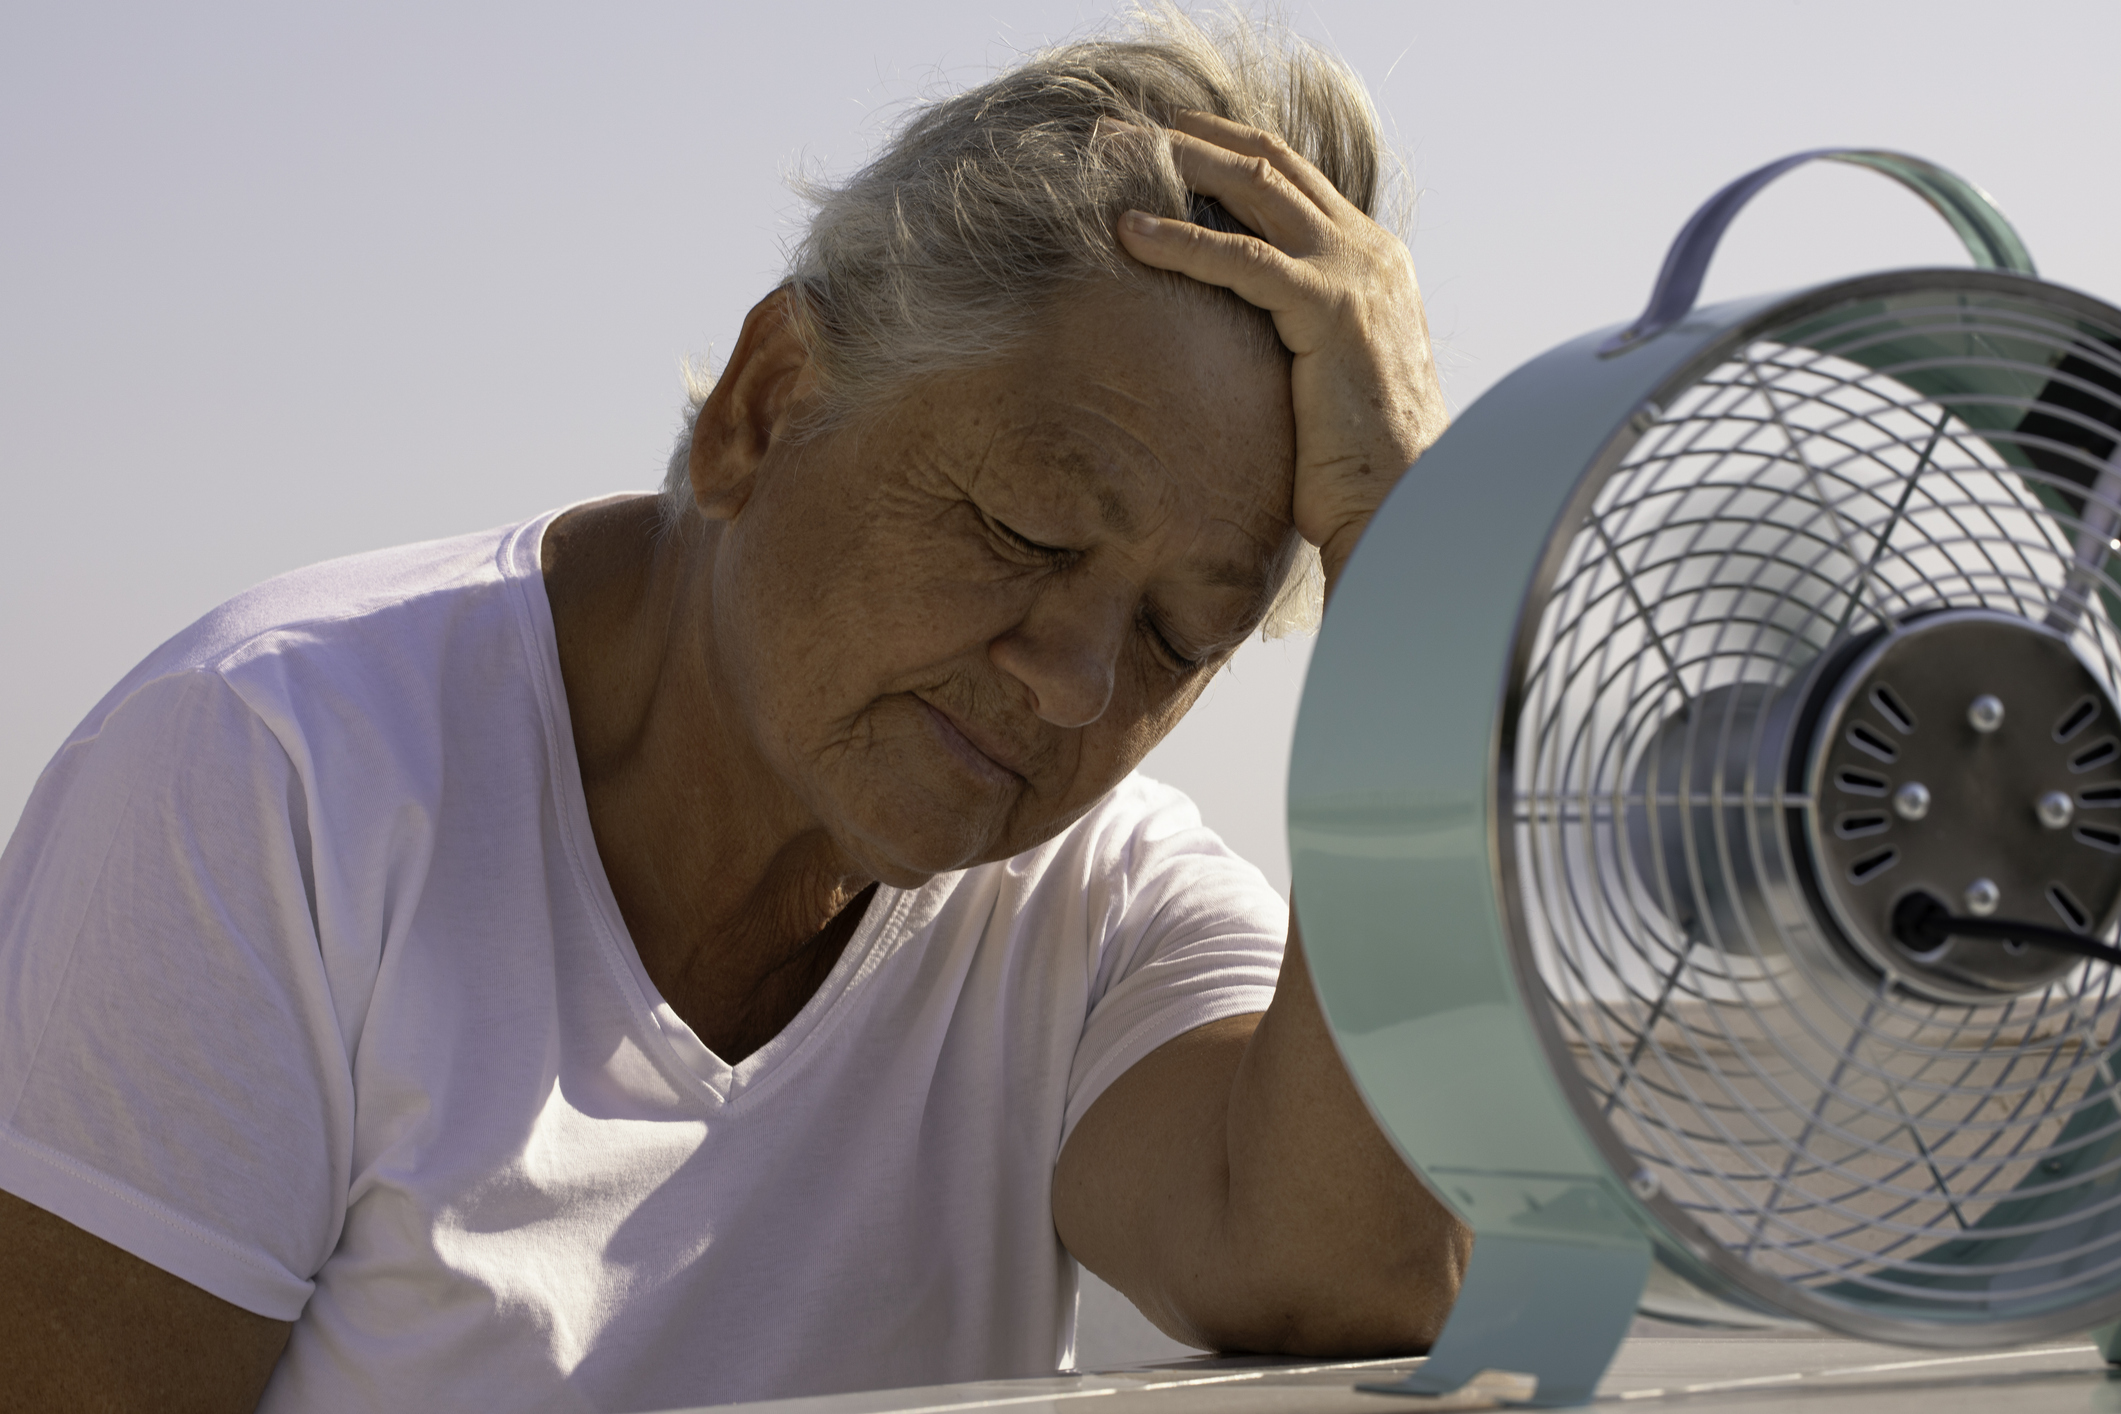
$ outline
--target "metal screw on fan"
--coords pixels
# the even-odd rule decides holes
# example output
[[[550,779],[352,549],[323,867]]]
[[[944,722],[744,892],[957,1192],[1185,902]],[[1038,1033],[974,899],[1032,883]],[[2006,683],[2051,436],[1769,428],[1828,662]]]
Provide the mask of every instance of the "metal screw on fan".
[[[2035,814],[2044,827],[2051,830],[2058,830],[2068,827],[2074,815],[2074,805],[2068,793],[2061,791],[2049,791],[2040,796],[2035,803]]]

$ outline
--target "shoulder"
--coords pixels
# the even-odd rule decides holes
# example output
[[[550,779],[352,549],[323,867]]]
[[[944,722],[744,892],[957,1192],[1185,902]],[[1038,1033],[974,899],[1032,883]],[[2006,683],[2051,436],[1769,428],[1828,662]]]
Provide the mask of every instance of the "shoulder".
[[[425,858],[441,791],[498,759],[520,775],[545,770],[553,728],[550,631],[536,574],[539,519],[521,525],[334,560],[274,578],[224,603],[151,653],[98,703],[60,746],[32,789],[17,834],[66,818],[108,835],[160,820],[239,850],[247,831],[292,831],[320,850],[328,843],[405,860]]]
[[[424,616],[446,615],[490,595],[507,582],[510,543],[540,523],[536,522],[356,554],[301,568],[269,579],[219,605],[152,652],[113,692],[123,694],[131,683],[170,673],[222,669],[267,645],[305,639],[357,640],[371,626],[400,631]]]
[[[375,705],[361,700],[380,693],[403,705],[406,670],[429,679],[465,629],[514,640],[522,605],[510,602],[525,556],[534,567],[536,532],[545,518],[519,525],[359,554],[298,569],[263,582],[218,606],[153,651],[103,697],[61,748],[65,750],[97,737],[119,712],[197,690],[196,678],[216,678],[277,729],[300,716],[293,703],[334,699],[361,710]]]

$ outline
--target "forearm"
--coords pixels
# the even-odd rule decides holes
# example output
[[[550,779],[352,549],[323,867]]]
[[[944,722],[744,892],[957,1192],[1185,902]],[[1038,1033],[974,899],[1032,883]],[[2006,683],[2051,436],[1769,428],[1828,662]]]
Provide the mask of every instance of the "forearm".
[[[1425,1348],[1441,1330],[1470,1252],[1470,1234],[1418,1181],[1378,1129],[1341,1062],[1313,990],[1301,943],[1294,926],[1275,1001],[1252,1034],[1233,1077],[1226,1125],[1227,1187],[1218,1229],[1220,1279],[1190,1295],[1200,1308],[1191,1321],[1220,1347],[1321,1355],[1394,1352]]]
[[[1341,1064],[1312,990],[1299,939],[1293,929],[1276,997],[1268,1013],[1213,1022],[1168,1042],[1129,1070],[1090,1107],[1060,1156],[1053,1199],[1057,1232],[1074,1256],[1129,1297],[1167,1335],[1205,1348],[1330,1356],[1394,1353],[1423,1349],[1434,1339],[1453,1300],[1470,1251],[1470,1234],[1426,1191],[1379,1132]]]

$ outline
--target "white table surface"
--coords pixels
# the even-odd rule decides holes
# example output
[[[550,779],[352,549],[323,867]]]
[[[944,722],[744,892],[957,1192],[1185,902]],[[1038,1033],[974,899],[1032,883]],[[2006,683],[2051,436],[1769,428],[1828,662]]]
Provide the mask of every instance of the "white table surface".
[[[2094,1347],[2082,1339],[2057,1340],[2014,1351],[1952,1352],[1874,1345],[1807,1333],[1697,1333],[1640,1321],[1598,1389],[1597,1409],[1681,1409],[1717,1414],[1763,1414],[1767,1411],[1855,1411],[1859,1414],[2048,1414],[2052,1411],[2121,1411],[2121,1372],[2113,1378]],[[1501,1407],[1498,1399],[1478,1392],[1436,1400],[1358,1392],[1356,1383],[1387,1380],[1420,1364],[1418,1360],[1335,1363],[1203,1358],[1119,1370],[720,1406],[720,1414],[1102,1414],[1386,1414]]]

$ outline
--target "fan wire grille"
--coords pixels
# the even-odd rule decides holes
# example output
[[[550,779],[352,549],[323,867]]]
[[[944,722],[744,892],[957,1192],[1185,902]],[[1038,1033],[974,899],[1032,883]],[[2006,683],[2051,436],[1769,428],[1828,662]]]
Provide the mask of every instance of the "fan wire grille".
[[[1754,720],[1701,708],[1732,683],[1782,690],[1850,641],[1938,607],[1983,608],[2041,623],[2075,594],[2074,649],[2112,697],[2121,679],[2119,645],[2097,589],[2108,587],[2104,549],[2080,566],[2079,535],[2110,535],[2119,496],[2089,452],[2021,429],[2120,421],[2121,362],[2079,323],[1979,310],[1940,296],[1936,306],[1843,325],[1817,345],[1758,338],[1670,400],[1596,491],[1542,598],[1517,698],[1510,784],[1516,879],[1532,959],[1577,1080],[1682,1234],[1764,1285],[1798,1287],[1824,1299],[1977,1318],[2077,1303],[2121,1287],[2121,1150],[2114,1068],[2121,989],[2109,967],[2088,962],[2043,989],[1978,1005],[1944,1005],[1850,976],[1825,976],[1818,954],[1793,945],[1788,917],[1695,918],[1681,928],[1674,881],[1630,853],[1627,827],[1643,760],[1665,722],[1691,708],[1693,732],[1757,731]],[[1926,320],[1962,331],[1961,355],[2015,394],[1935,400],[1909,385],[1939,386],[1932,360],[1919,370],[1881,355],[1889,340]],[[1719,854],[1763,867],[1764,842],[1719,812],[1706,832]],[[2065,358],[2096,369],[2061,413],[2049,403]],[[1998,454],[2013,439],[2049,468],[2028,471]],[[1747,768],[1748,797],[1780,796],[1787,787]],[[1686,866],[1698,898],[1704,862],[1690,844]],[[2082,1152],[2103,1144],[2114,1157],[2086,1164]]]

